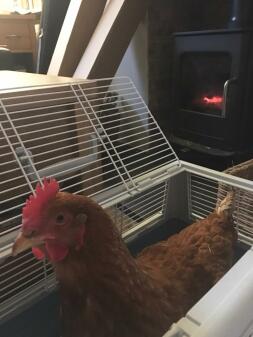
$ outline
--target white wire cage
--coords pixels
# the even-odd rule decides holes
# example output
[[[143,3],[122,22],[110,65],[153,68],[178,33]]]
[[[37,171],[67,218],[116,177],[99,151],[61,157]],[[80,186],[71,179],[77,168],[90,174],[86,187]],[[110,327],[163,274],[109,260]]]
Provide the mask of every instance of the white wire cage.
[[[50,176],[57,178],[63,191],[88,195],[107,207],[115,205],[108,210],[118,224],[123,235],[127,232],[143,226],[143,222],[162,215],[164,186],[156,186],[150,191],[133,199],[134,195],[138,195],[143,187],[154,184],[154,175],[164,176],[171,165],[180,166],[176,155],[133,84],[129,78],[111,78],[92,81],[79,81],[69,84],[43,86],[23,88],[0,93],[0,187],[0,253],[4,256],[8,255],[12,241],[20,225],[21,217],[20,212],[28,195],[33,192],[37,183]],[[46,262],[37,262],[29,252],[15,259],[8,259],[0,268],[0,319],[22,305],[30,297],[50,289],[55,283],[52,267]],[[124,204],[119,202],[129,198]]]
[[[102,202],[110,197],[107,192],[114,190],[111,194],[112,199],[137,189],[139,176],[159,168],[166,170],[166,166],[178,161],[176,156],[133,84],[128,78],[119,78],[76,83],[71,85],[26,89],[25,91],[9,92],[1,95],[0,115],[1,131],[0,137],[1,143],[1,162],[0,166],[1,186],[0,202],[2,208],[0,216],[0,235],[4,235],[17,228],[19,219],[19,211],[28,193],[34,190],[34,186],[45,176],[55,176],[59,181],[63,190],[69,190],[73,193],[84,193]]]
[[[253,227],[249,218],[237,214],[236,209],[246,209],[252,200],[253,186],[252,182],[195,166],[188,163],[180,162],[134,85],[129,78],[113,78],[88,81],[80,81],[70,84],[39,86],[0,92],[0,231],[0,259],[8,258],[0,266],[0,320],[6,320],[42,296],[54,289],[56,284],[52,266],[47,261],[37,261],[29,251],[15,258],[8,257],[12,242],[20,226],[21,210],[28,195],[34,192],[35,185],[45,176],[57,177],[62,190],[90,196],[100,203],[108,211],[126,240],[130,240],[149,228],[165,222],[170,227],[170,219],[179,219],[188,223],[207,216],[215,207],[218,200],[231,188],[235,191],[235,206],[234,217],[239,233],[240,240],[250,246],[253,241]],[[247,193],[248,199],[241,198],[242,193]]]

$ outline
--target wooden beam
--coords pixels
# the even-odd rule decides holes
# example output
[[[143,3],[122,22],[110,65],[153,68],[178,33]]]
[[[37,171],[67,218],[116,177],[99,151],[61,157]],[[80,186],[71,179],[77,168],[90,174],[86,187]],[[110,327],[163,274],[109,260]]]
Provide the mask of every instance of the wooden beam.
[[[51,75],[68,76],[73,76],[76,68],[87,46],[105,8],[107,0],[72,0],[68,8],[63,24],[50,65],[47,73]]]
[[[114,76],[128,46],[132,37],[145,14],[148,1],[146,0],[110,0],[107,4],[106,8],[94,33],[82,57],[74,74],[74,77],[79,78],[88,78],[92,79],[97,78]]]

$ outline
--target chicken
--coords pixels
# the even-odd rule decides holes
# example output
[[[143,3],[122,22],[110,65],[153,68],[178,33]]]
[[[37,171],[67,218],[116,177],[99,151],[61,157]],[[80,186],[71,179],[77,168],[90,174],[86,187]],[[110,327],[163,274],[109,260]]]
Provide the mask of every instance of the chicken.
[[[213,214],[183,230],[166,241],[160,242],[146,249],[134,260],[121,238],[119,232],[106,212],[96,203],[87,197],[60,192],[56,180],[44,181],[44,187],[36,187],[36,197],[31,196],[23,209],[22,229],[13,246],[13,256],[30,247],[37,258],[49,258],[54,265],[61,293],[62,336],[67,337],[160,337],[169,329],[171,324],[184,315],[187,311],[231,266],[236,237],[230,214],[232,195],[229,193]]]

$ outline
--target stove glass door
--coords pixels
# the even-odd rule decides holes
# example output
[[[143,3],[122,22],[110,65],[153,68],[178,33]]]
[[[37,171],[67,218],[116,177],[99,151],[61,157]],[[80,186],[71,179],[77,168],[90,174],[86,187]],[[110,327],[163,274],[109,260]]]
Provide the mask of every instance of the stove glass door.
[[[230,54],[225,52],[212,52],[186,52],[181,55],[180,90],[181,95],[180,99],[181,109],[188,111],[225,118],[225,109],[223,109],[224,99],[224,88],[231,77],[231,63],[232,63]]]

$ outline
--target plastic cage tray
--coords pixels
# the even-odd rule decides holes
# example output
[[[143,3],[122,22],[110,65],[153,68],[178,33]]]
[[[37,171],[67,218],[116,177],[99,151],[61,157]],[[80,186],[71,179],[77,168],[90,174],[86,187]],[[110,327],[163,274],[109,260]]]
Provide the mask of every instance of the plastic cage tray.
[[[15,258],[9,256],[12,243],[19,229],[21,209],[28,195],[33,192],[36,184],[45,176],[53,176],[57,178],[63,191],[88,195],[96,200],[108,211],[120,230],[125,241],[129,244],[148,231],[176,219],[180,221],[187,222],[202,218],[213,211],[219,198],[230,189],[235,190],[235,210],[233,216],[239,232],[239,239],[247,247],[251,246],[253,239],[253,229],[251,211],[242,216],[243,212],[250,209],[253,199],[253,182],[234,176],[214,171],[184,162],[180,162],[131,80],[124,77],[51,85],[35,86],[0,92],[0,234],[0,257],[2,261],[0,268],[0,319],[4,324],[55,290],[56,282],[52,266],[47,261],[36,261],[29,250]],[[252,277],[253,273],[252,253],[250,249],[246,254],[216,286],[190,311],[189,315],[173,327],[168,336],[189,335],[189,331],[195,336],[209,336],[207,331],[214,331],[205,328],[206,312],[209,316],[215,315],[218,307],[223,309],[223,316],[227,326],[234,321],[231,310],[235,310],[239,318],[239,329],[241,334],[230,332],[229,336],[241,336],[250,327],[253,310],[253,301],[249,301],[250,296],[245,296],[245,304],[237,295],[242,285],[245,293],[253,295],[253,282],[246,282],[247,277]],[[226,305],[222,295],[224,287],[232,304]]]

